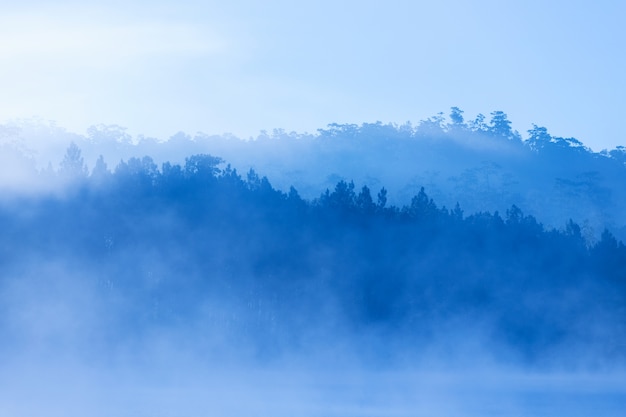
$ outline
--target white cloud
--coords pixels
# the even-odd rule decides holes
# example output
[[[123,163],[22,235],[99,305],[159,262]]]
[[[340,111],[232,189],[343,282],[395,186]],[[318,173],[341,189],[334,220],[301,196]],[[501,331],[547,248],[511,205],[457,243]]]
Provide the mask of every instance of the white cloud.
[[[38,116],[56,120],[65,127],[78,132],[84,131],[89,125],[104,122],[134,126],[132,116],[149,108],[171,102],[168,92],[181,82],[181,77],[190,83],[194,83],[186,73],[203,65],[218,65],[236,54],[235,40],[224,35],[223,29],[207,21],[203,23],[160,15],[99,8],[53,9],[40,7],[0,13],[0,88],[4,99],[0,106],[0,115],[4,119]],[[151,123],[159,125],[151,114]]]
[[[0,54],[5,68],[35,65],[42,65],[46,67],[95,67],[101,69],[113,68],[146,58],[170,56],[204,56],[221,52],[226,48],[226,42],[205,26],[169,22],[161,20],[125,22],[112,16],[103,16],[97,19],[87,14],[66,16],[33,14],[6,14],[0,17]]]

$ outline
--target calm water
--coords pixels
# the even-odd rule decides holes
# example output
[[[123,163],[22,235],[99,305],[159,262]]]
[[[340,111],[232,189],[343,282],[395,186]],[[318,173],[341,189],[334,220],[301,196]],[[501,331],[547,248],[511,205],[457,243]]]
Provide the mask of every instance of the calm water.
[[[182,369],[124,370],[88,370],[68,367],[64,369],[31,370],[20,375],[3,375],[0,403],[0,416],[50,416],[185,417],[208,416],[414,416],[418,417],[459,416],[589,416],[626,416],[626,376],[622,374],[589,374],[504,372],[499,370],[463,372],[393,372],[353,370],[305,370],[219,371]]]

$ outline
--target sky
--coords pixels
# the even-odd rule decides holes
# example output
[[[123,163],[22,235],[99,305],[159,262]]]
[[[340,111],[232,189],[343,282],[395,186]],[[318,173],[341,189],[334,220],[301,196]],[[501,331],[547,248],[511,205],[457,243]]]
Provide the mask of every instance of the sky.
[[[17,118],[41,117],[80,134],[95,124],[115,124],[128,128],[128,132],[165,139],[177,132],[219,134],[228,132],[244,138],[277,128],[311,134],[330,123],[418,122],[457,105],[468,119],[502,109],[523,136],[533,123],[546,127],[552,135],[577,138],[596,151],[626,144],[626,132],[621,122],[626,94],[626,55],[622,54],[626,31],[626,3],[619,1],[461,1],[338,1],[235,0],[121,1],[14,1],[0,0],[0,123]]]

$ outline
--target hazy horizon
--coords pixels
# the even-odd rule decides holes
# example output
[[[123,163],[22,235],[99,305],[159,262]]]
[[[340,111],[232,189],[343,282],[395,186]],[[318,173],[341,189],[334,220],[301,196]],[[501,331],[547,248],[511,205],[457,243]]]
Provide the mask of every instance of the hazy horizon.
[[[626,73],[626,1],[452,0],[433,1],[143,0],[20,0],[0,3],[0,417],[348,417],[623,416],[626,404],[626,133],[622,120]]]
[[[556,136],[577,138],[596,151],[624,144],[624,129],[620,123],[626,61],[619,52],[625,29],[621,23],[625,5],[609,1],[587,4],[558,1],[548,3],[532,1],[501,3],[485,0],[470,3],[454,0],[434,3],[388,2],[383,6],[374,2],[314,2],[294,4],[276,0],[261,4],[244,0],[234,2],[200,1],[114,2],[62,0],[53,4],[36,0],[1,6],[0,24],[0,86],[4,99],[0,107],[0,120],[37,116],[55,121],[73,131],[83,132],[91,125],[102,123],[123,125],[132,134],[166,138],[180,131],[218,134],[229,132],[244,138],[275,128],[308,133],[329,123],[416,122],[455,105],[465,110],[468,118],[486,110],[501,109],[508,113],[515,129],[523,133],[535,124],[548,126]]]

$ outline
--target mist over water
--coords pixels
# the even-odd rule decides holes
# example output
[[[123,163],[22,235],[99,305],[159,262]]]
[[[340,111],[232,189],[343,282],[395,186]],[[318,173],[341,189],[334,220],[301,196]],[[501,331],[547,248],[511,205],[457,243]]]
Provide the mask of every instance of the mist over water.
[[[440,124],[429,136],[417,128],[404,138],[402,129],[378,124],[359,127],[332,125],[318,137],[269,137],[247,144],[232,138],[195,139],[180,136],[167,143],[134,142],[119,129],[108,129],[114,140],[98,139],[97,128],[71,145],[60,140],[62,152],[49,168],[43,152],[29,154],[13,142],[4,158],[13,163],[3,175],[0,221],[0,415],[15,416],[373,416],[621,416],[626,408],[625,344],[626,248],[609,230],[585,235],[585,219],[597,226],[626,224],[611,204],[622,204],[623,163],[618,153],[599,155],[547,136],[522,142],[518,134],[493,123],[479,132]],[[410,157],[395,164],[381,149],[419,149],[431,152],[422,158],[430,164],[406,177],[402,173]],[[464,177],[456,182],[445,178],[456,162],[471,154]],[[582,163],[585,168],[551,167],[552,151]],[[449,200],[445,209],[436,196],[448,199],[465,192],[467,206]],[[554,228],[542,225],[541,208],[546,206],[546,217],[563,222]],[[561,199],[534,201],[533,196],[549,196],[557,183]],[[557,208],[587,216],[570,222]],[[538,166],[549,186],[533,183]],[[228,164],[240,149],[239,172]],[[267,179],[263,167],[273,172],[281,187]],[[421,188],[420,181],[432,181],[433,195]],[[477,199],[485,205],[503,205],[479,213]],[[590,166],[600,174],[576,178]],[[534,202],[534,215],[527,214],[524,202]],[[116,156],[98,161],[98,151]],[[387,181],[396,185],[387,198]],[[208,145],[224,151],[208,154]],[[285,169],[301,163],[300,171]],[[296,180],[302,187],[288,188]]]
[[[526,415],[547,416],[556,415],[587,416],[591,415],[622,416],[625,404],[624,374],[548,373],[493,367],[474,369],[371,369],[367,366],[325,367],[308,360],[303,364],[275,364],[271,367],[237,366],[202,366],[186,361],[180,363],[175,358],[141,365],[132,363],[103,367],[55,359],[42,364],[31,361],[4,368],[2,384],[2,411],[4,415],[23,416],[43,415],[50,416],[190,416],[209,414],[223,416],[257,415],[350,416],[439,416],[460,415],[467,416]]]

